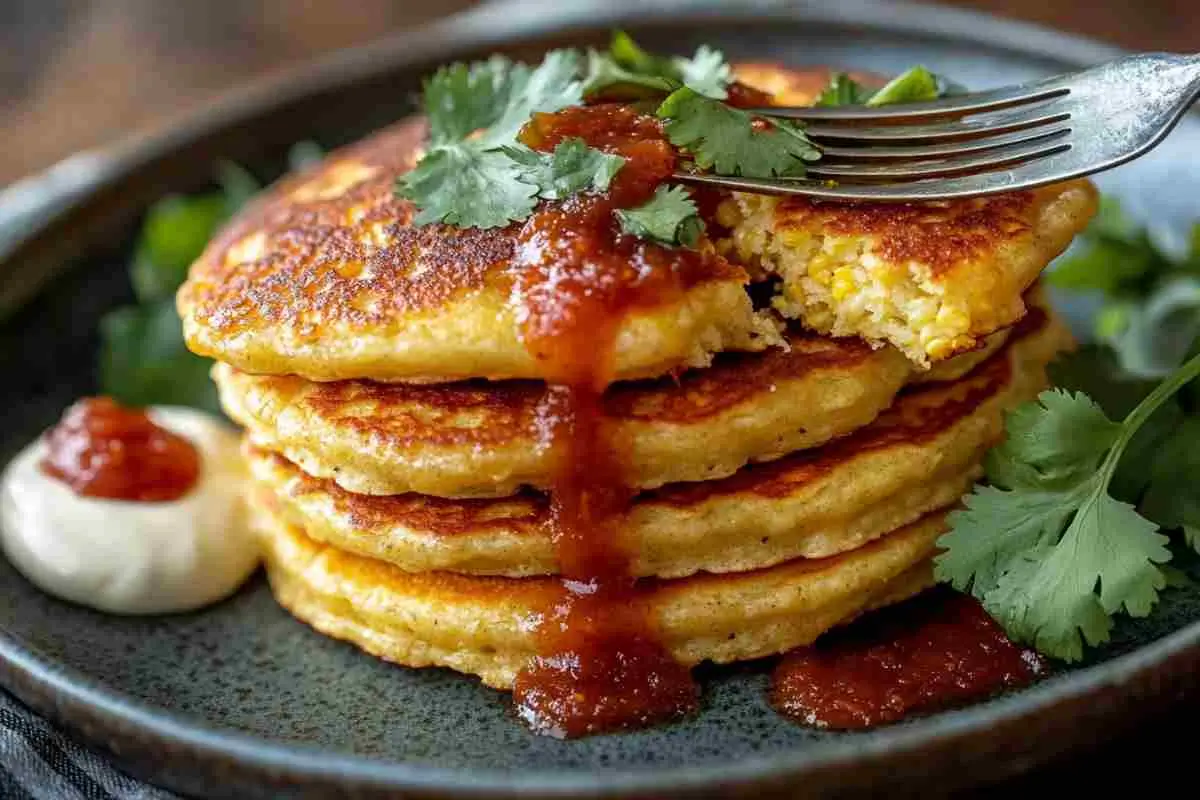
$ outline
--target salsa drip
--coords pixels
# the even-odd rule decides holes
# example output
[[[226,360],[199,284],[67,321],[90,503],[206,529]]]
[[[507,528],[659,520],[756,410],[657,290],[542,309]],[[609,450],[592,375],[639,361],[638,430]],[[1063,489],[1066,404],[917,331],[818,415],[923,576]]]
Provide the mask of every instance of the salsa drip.
[[[44,473],[68,485],[76,494],[84,496],[146,502],[159,502],[176,500],[189,492],[198,480],[200,469],[200,455],[192,443],[154,423],[143,409],[126,408],[107,396],[80,399],[66,411],[59,423],[46,434],[47,453],[39,466]]]
[[[714,253],[656,245],[621,233],[613,211],[643,204],[675,169],[676,157],[657,120],[626,106],[598,105],[536,115],[521,136],[534,149],[549,150],[566,137],[582,137],[589,146],[627,158],[606,194],[579,195],[541,208],[522,227],[514,260],[513,290],[527,347],[542,363],[550,385],[540,412],[545,441],[558,458],[551,489],[551,523],[563,580],[561,599],[545,612],[539,624],[540,654],[515,678],[514,699],[520,716],[538,733],[569,737],[649,725],[692,712],[699,695],[688,668],[678,663],[662,643],[649,612],[638,600],[619,526],[632,496],[625,479],[623,455],[615,449],[601,409],[603,391],[614,377],[615,347],[620,324],[632,309],[670,303],[696,283],[737,270]]]
[[[808,648],[798,649],[785,656],[772,677],[771,701],[776,710],[802,724],[823,728],[859,729],[900,720],[911,713],[937,709],[1030,683],[1045,668],[1037,653],[1014,644],[974,598],[939,588],[892,608],[872,612],[870,616]]]

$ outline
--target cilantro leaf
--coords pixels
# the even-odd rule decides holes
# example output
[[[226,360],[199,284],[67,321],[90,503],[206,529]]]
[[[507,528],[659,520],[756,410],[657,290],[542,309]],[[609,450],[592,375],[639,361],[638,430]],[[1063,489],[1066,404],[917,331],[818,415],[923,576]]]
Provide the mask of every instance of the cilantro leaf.
[[[146,215],[135,249],[130,275],[135,294],[140,302],[151,302],[171,297],[186,277],[189,266],[200,255],[217,228],[228,216],[229,210],[226,198],[217,192],[193,197],[169,196],[152,205]]]
[[[875,106],[936,100],[939,96],[939,85],[937,77],[925,67],[917,65],[907,70],[894,78],[872,94],[864,105]]]
[[[608,53],[612,60],[628,71],[641,75],[666,77],[676,81],[679,77],[672,59],[655,55],[641,48],[627,32],[618,29],[613,32]]]
[[[617,210],[616,215],[624,233],[669,245],[694,246],[703,232],[703,223],[698,214],[697,206],[684,187],[659,186],[653,198],[641,206],[629,209]]]
[[[1056,286],[1076,291],[1097,290],[1111,295],[1126,294],[1140,294],[1146,280],[1169,269],[1169,261],[1153,242],[1144,228],[1140,228],[1123,210],[1118,202],[1110,198],[1103,198],[1097,214],[1082,235],[1080,244],[1047,273],[1049,281]]]
[[[586,190],[606,190],[626,160],[622,157],[590,148],[582,138],[567,138],[560,142],[551,154],[542,153],[523,146],[505,147],[505,153],[521,166],[521,180],[536,187],[538,197],[550,200],[562,199]]]
[[[965,509],[949,514],[950,531],[938,541],[944,552],[937,557],[936,564],[939,579],[948,582],[961,591],[970,591],[978,596],[990,591],[1011,566],[1010,561],[1024,552],[1045,544],[1062,528],[1069,516],[1069,493],[1058,491],[1027,491],[1022,488],[1006,490],[980,484],[963,501]]]
[[[183,340],[181,325],[174,303],[174,293],[186,277],[188,268],[227,219],[261,188],[257,179],[247,170],[231,161],[217,164],[217,179],[223,191],[193,196],[168,196],[153,204],[146,213],[129,269],[130,279],[139,304],[115,309],[102,318],[100,328],[99,383],[102,392],[130,405],[166,404],[192,406],[220,413],[215,391],[209,376],[211,362],[188,351]]]
[[[1196,535],[1200,528],[1200,460],[1200,417],[1191,416],[1182,420],[1164,440],[1150,466],[1149,483],[1140,505],[1141,512],[1165,528],[1182,528],[1190,545],[1200,551],[1200,539]]]
[[[1018,632],[1019,637],[1047,654],[1073,662],[1082,658],[1082,639],[1094,646],[1107,640],[1111,627],[1111,615],[1123,610],[1132,616],[1146,616],[1157,601],[1158,591],[1165,587],[1165,578],[1157,565],[1171,559],[1166,537],[1157,533],[1157,526],[1138,515],[1131,505],[1112,499],[1104,492],[1102,482],[1094,479],[1095,488],[1084,498],[1058,544],[1044,552],[1034,567],[1023,564],[1018,573],[1019,583],[982,595],[983,605]]]
[[[822,92],[816,102],[816,106],[831,107],[864,104],[871,97],[872,92],[851,78],[847,73],[839,72],[833,74],[829,84]]]
[[[728,106],[685,87],[669,95],[656,112],[659,117],[666,119],[665,130],[671,143],[689,152],[699,168],[706,169],[712,168],[716,174],[766,178],[782,175],[801,176],[805,173],[805,162],[819,158],[819,152],[798,126],[781,119],[766,119],[756,126],[756,118],[745,111]]]
[[[508,83],[503,91],[507,96],[507,101],[498,118],[487,126],[481,138],[483,146],[501,146],[511,142],[534,113],[549,113],[582,103],[583,85],[578,76],[581,66],[579,53],[572,49],[549,51],[538,66],[532,69],[524,64],[516,64],[508,71]]]
[[[509,143],[534,113],[555,111],[582,102],[582,84],[578,79],[580,57],[578,52],[568,49],[550,51],[535,69],[496,54],[486,61],[471,64],[455,63],[441,68],[424,83],[423,106],[429,121],[431,150],[461,142],[482,131],[477,143],[485,149]]]
[[[556,111],[581,102],[583,84],[578,78],[581,56],[574,50],[551,50],[535,69],[499,56],[470,65],[454,64],[439,70],[425,84],[424,106],[429,119],[431,146],[416,167],[397,180],[396,193],[414,202],[419,210],[412,224],[444,223],[461,227],[495,228],[526,218],[535,207],[539,187],[522,179],[529,167],[514,160],[510,151],[516,144],[516,135],[534,113]]]
[[[430,150],[416,167],[401,178],[396,189],[403,196],[416,202],[420,210],[413,221],[416,226],[441,223],[464,227],[491,228],[502,227],[531,215],[536,203],[537,186],[521,181],[519,166],[504,152],[460,144],[445,146]]]
[[[1097,402],[1110,419],[1123,419],[1155,388],[1155,381],[1138,378],[1122,370],[1111,348],[1091,345],[1063,357],[1051,364],[1048,370],[1053,384],[1065,390],[1084,393]],[[1164,443],[1174,432],[1185,417],[1180,404],[1173,400],[1163,403],[1141,426],[1126,447],[1109,488],[1110,494],[1115,498],[1136,504],[1149,482],[1153,466]]]
[[[588,78],[585,82],[585,94],[591,96],[601,94],[607,97],[618,96],[627,99],[639,99],[660,94],[669,94],[685,85],[710,98],[721,100],[727,98],[727,87],[733,80],[732,69],[721,52],[702,44],[691,58],[659,56],[645,51],[626,32],[618,30],[614,32],[608,53],[589,52]]]
[[[508,58],[496,55],[486,61],[469,64],[458,62],[441,67],[423,83],[423,100],[424,110],[429,121],[431,149],[461,141],[476,131],[490,126],[500,119],[511,95],[511,75],[514,65]]]
[[[110,312],[101,320],[100,331],[102,340],[99,370],[101,392],[129,405],[141,406],[160,404],[191,406],[220,413],[214,385],[208,376],[212,362],[188,351],[183,341],[180,321],[172,298],[168,297],[146,305],[123,307]]]
[[[637,100],[656,97],[672,92],[679,87],[679,83],[673,79],[656,74],[639,72],[629,69],[609,54],[589,50],[587,56],[587,68],[583,91],[586,96],[594,98],[599,97],[609,100]]]
[[[1008,413],[1006,421],[1007,440],[988,454],[995,461],[1004,460],[1033,467],[1041,479],[1054,479],[1070,474],[1071,470],[1080,469],[1092,474],[1121,431],[1120,424],[1112,422],[1092,399],[1084,395],[1055,390],[1042,392],[1035,402],[1023,404]],[[1006,474],[1013,474],[1011,464],[1004,467]]]
[[[678,57],[672,60],[684,85],[700,94],[713,99],[724,100],[728,95],[727,88],[733,80],[732,69],[721,52],[706,45],[701,45],[691,59]]]
[[[961,87],[938,76],[921,66],[915,66],[897,76],[877,90],[871,90],[851,78],[847,73],[839,72],[832,75],[830,82],[818,98],[816,105],[821,106],[863,105],[874,106],[935,100],[940,97],[964,91]]]
[[[978,485],[964,502],[966,508],[949,516],[951,530],[938,541],[943,550],[934,560],[937,578],[974,594],[1013,638],[1031,643],[1048,655],[1071,660],[1082,658],[1083,642],[1094,645],[1108,639],[1113,614],[1148,615],[1167,581],[1160,566],[1170,560],[1166,537],[1158,532],[1157,517],[1177,519],[1193,527],[1190,508],[1144,504],[1152,519],[1140,515],[1132,504],[1116,498],[1109,491],[1124,454],[1147,423],[1184,387],[1200,375],[1199,354],[1151,391],[1117,424],[1110,421],[1095,402],[1083,394],[1050,391],[1009,416],[1009,438],[987,459],[988,478],[1000,487]]]

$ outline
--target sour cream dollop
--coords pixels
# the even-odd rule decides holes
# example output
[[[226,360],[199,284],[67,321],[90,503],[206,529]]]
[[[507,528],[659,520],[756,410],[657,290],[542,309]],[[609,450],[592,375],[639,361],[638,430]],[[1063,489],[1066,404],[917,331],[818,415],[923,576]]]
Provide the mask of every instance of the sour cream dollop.
[[[245,477],[236,434],[225,424],[208,413],[179,407],[156,407],[149,410],[150,421],[190,442],[199,453],[200,469],[194,485],[178,499],[166,501],[136,501],[85,496],[48,474],[41,466],[49,450],[45,435],[29,445],[11,462],[0,479],[0,543],[10,562],[34,584],[52,595],[113,614],[152,614],[188,611],[215,603],[232,593],[253,573],[259,561],[258,545],[247,527],[242,496]]]

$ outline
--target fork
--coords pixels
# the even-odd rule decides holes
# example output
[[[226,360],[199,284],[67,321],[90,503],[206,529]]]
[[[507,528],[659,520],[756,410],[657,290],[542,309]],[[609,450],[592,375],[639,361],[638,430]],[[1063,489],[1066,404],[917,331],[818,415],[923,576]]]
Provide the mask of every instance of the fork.
[[[801,121],[821,155],[802,178],[744,178],[680,172],[672,177],[683,183],[715,186],[750,193],[805,196],[833,200],[912,201],[946,200],[1022,190],[1103,171],[1139,157],[1158,145],[1200,95],[1200,55],[1142,54],[1125,57],[1081,71],[1016,86],[919,103],[874,107],[774,107],[750,109],[753,113]]]

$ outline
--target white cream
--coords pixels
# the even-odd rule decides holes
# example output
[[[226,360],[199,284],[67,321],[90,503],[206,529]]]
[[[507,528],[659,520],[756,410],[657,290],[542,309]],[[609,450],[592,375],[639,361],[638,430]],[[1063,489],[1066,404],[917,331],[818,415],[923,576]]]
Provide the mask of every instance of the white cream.
[[[157,407],[149,413],[154,422],[192,442],[201,456],[201,471],[195,486],[179,500],[164,502],[138,502],[80,496],[38,468],[48,449],[43,436],[24,449],[8,466],[0,482],[0,542],[10,562],[33,583],[53,595],[106,612],[121,614],[149,614],[187,611],[212,604],[229,595],[248,578],[259,562],[258,545],[247,527],[242,499],[245,477],[236,434],[216,418],[203,412],[175,407]]]

